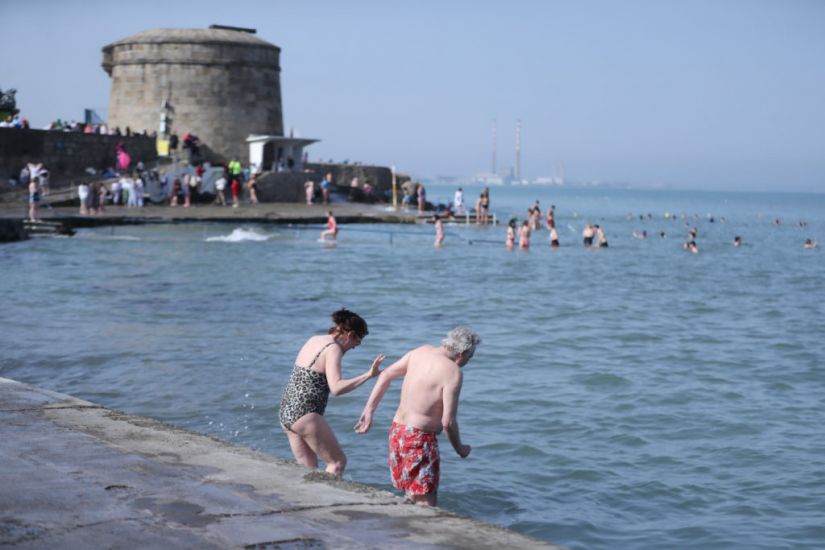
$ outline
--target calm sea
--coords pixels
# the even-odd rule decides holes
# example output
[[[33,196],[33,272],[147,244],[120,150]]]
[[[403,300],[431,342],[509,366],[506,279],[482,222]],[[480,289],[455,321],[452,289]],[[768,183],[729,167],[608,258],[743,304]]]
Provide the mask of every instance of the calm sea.
[[[825,548],[825,250],[803,250],[804,238],[825,239],[825,195],[616,191],[493,187],[491,204],[499,219],[522,214],[538,198],[543,208],[555,203],[562,247],[551,251],[545,230],[534,235],[529,253],[504,249],[504,228],[448,226],[445,247],[434,249],[432,226],[344,226],[335,248],[318,243],[316,230],[272,226],[168,225],[87,229],[72,238],[34,240],[1,246],[0,374],[282,456],[291,454],[277,423],[277,402],[298,350],[308,336],[327,330],[330,312],[344,305],[367,318],[371,335],[344,358],[345,375],[361,373],[379,352],[393,360],[420,343],[436,343],[455,324],[470,324],[484,340],[467,368],[459,413],[463,437],[474,448],[469,459],[459,460],[443,437],[441,506],[571,548],[613,549],[688,548]],[[385,438],[399,396],[397,382],[384,399],[372,432],[362,437],[351,432],[372,384],[330,401],[327,416],[349,457],[348,478],[390,490]],[[584,222],[599,223],[606,231],[610,249],[583,250],[580,234]],[[680,248],[691,225],[698,229],[699,255]],[[454,188],[430,188],[428,198],[448,200]],[[474,203],[478,188],[466,188],[468,202]],[[745,240],[741,249],[731,246],[735,234]],[[632,237],[646,229],[647,240]]]

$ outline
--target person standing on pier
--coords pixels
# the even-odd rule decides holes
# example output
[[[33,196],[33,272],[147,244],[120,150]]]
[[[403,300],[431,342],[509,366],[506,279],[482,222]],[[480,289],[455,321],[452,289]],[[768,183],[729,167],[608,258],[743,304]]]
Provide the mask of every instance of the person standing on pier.
[[[216,195],[215,204],[223,206],[227,206],[226,198],[224,191],[228,182],[222,169],[218,178],[215,183]]]
[[[424,185],[419,183],[417,187],[417,198],[418,210],[419,214],[423,213],[426,207],[426,191]]]
[[[77,193],[80,204],[79,211],[80,215],[85,215],[89,214],[89,201],[90,187],[86,182],[81,182],[78,186]]]
[[[306,200],[306,204],[309,205],[313,204],[314,191],[314,182],[310,177],[304,184],[305,194]]]
[[[342,475],[346,466],[346,456],[324,416],[329,394],[342,395],[352,391],[379,374],[379,367],[385,356],[379,354],[366,372],[349,379],[343,379],[341,365],[344,354],[359,345],[368,332],[367,323],[359,316],[345,308],[332,313],[333,327],[329,329],[328,334],[312,336],[304,344],[297,355],[292,373],[283,390],[279,411],[279,420],[288,437],[290,447],[296,460],[301,464],[311,468],[317,468],[319,456],[326,465],[326,472],[338,477]]]
[[[489,211],[490,201],[489,192],[489,188],[485,187],[481,193],[479,199],[477,203],[477,224],[487,224],[488,222]]]
[[[231,190],[233,204],[232,205],[233,209],[239,207],[240,182],[238,177],[232,177],[231,180],[230,190]]]
[[[29,221],[34,222],[39,222],[39,204],[41,200],[41,191],[40,187],[39,176],[35,176],[30,179],[28,187],[29,197]]]
[[[440,459],[437,436],[444,429],[455,452],[463,459],[471,453],[471,447],[462,442],[457,417],[459,400],[463,379],[462,367],[470,361],[482,339],[470,328],[459,326],[450,331],[439,347],[424,345],[410,351],[380,374],[354,430],[361,435],[371,428],[374,413],[392,381],[404,376],[399,404],[389,434],[389,462],[393,486],[404,491],[408,501],[420,505],[436,506],[440,474]]]
[[[454,195],[454,199],[453,204],[455,211],[456,215],[465,215],[464,206],[464,194],[462,188],[458,188]]]
[[[243,174],[243,169],[241,164],[236,155],[227,165],[230,180],[238,179],[239,183],[243,180],[242,172]]]

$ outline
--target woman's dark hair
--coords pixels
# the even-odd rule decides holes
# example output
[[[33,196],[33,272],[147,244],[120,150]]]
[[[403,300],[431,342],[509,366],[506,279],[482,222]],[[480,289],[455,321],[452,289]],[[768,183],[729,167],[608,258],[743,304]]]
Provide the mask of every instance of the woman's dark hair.
[[[344,308],[334,312],[331,317],[335,326],[329,329],[329,334],[341,334],[352,331],[356,337],[362,339],[369,334],[367,323],[359,315]]]

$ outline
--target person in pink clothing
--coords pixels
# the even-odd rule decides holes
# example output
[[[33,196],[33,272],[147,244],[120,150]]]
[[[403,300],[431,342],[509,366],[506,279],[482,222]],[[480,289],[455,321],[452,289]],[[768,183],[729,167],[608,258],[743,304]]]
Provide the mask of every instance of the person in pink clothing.
[[[439,215],[433,215],[433,222],[435,226],[436,232],[435,247],[442,247],[444,240],[444,234],[443,223]]]
[[[116,156],[117,158],[116,163],[117,167],[120,172],[125,172],[129,169],[131,162],[130,155],[126,151],[122,143],[116,146]]]
[[[524,249],[528,249],[531,230],[530,227],[530,222],[526,219],[519,230],[519,248]]]

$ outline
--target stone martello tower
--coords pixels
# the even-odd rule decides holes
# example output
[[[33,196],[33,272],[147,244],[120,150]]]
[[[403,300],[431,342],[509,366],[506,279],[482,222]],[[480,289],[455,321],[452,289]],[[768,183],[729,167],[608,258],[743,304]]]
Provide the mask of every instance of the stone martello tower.
[[[137,132],[158,130],[163,102],[168,101],[172,108],[172,132],[180,136],[187,132],[197,134],[209,157],[225,161],[235,156],[247,163],[249,154],[246,138],[251,134],[283,135],[283,121],[280,82],[279,48],[259,38],[250,30],[214,26],[208,29],[158,29],[145,31],[105,46],[103,50],[103,67],[112,79],[108,123],[111,127],[130,128]]]

